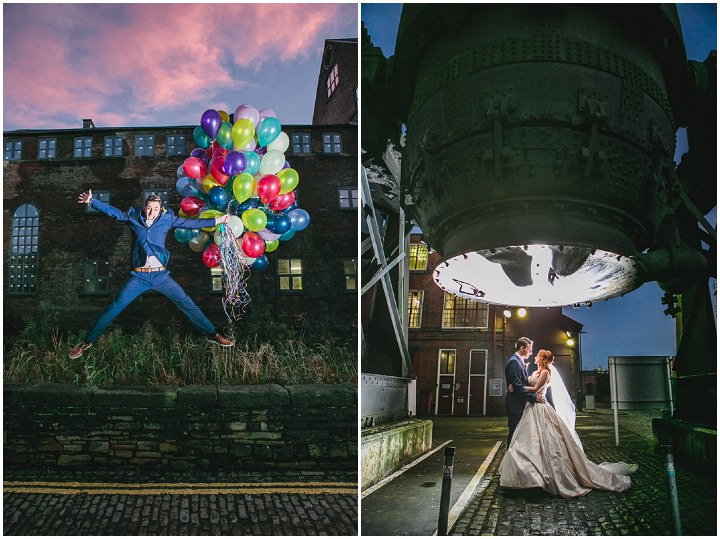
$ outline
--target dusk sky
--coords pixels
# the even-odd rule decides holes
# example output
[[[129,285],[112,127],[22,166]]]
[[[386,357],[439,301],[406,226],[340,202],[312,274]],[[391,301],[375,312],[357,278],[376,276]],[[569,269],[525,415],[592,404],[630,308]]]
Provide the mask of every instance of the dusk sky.
[[[91,118],[97,127],[187,125],[199,124],[202,113],[211,107],[232,114],[241,103],[274,110],[282,124],[310,124],[325,39],[357,37],[357,3],[271,4],[192,4],[3,4],[4,51],[3,130],[81,128],[83,118]]]
[[[591,308],[563,308],[564,314],[584,325],[581,341],[582,369],[608,368],[608,356],[645,355],[674,356],[676,352],[675,320],[662,312],[666,307],[659,302],[664,293],[655,282],[650,282],[624,296],[594,303]],[[688,59],[704,61],[711,50],[717,50],[716,3],[708,4],[678,4],[678,8]],[[386,57],[393,55],[402,4],[362,4],[361,18],[368,30],[374,45],[381,48]],[[678,136],[677,160],[688,148],[682,131]],[[716,227],[716,210],[707,217],[712,225]]]

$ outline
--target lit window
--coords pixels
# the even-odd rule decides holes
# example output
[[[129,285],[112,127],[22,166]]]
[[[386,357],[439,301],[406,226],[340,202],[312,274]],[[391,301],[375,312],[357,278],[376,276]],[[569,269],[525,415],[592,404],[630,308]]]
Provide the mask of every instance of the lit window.
[[[428,246],[424,243],[414,243],[409,246],[409,269],[412,271],[423,271],[427,269],[428,255]]]
[[[18,140],[6,140],[4,147],[4,161],[16,160],[20,160],[22,153],[22,141]]]
[[[166,153],[168,156],[179,155],[185,155],[186,152],[185,137],[184,135],[168,134],[166,138]]]
[[[420,328],[422,320],[422,311],[424,296],[424,290],[410,290],[408,298],[408,328]]]
[[[26,294],[32,294],[36,293],[39,232],[39,215],[36,207],[29,204],[24,204],[17,209],[13,216],[11,236],[9,279],[8,280],[8,293],[13,295]]]
[[[455,374],[455,364],[456,350],[443,349],[439,351],[440,355],[440,374]]]
[[[110,190],[93,190],[93,198],[110,204]],[[99,211],[94,209],[90,204],[86,204],[86,213],[93,214],[101,213]]]
[[[302,260],[298,258],[279,258],[277,266],[278,270],[279,289],[282,291],[302,291]]]
[[[150,156],[154,156],[155,144],[155,139],[154,135],[135,135],[135,157]]]
[[[92,137],[75,137],[73,147],[73,158],[88,158],[92,157]]]
[[[333,94],[339,83],[338,67],[336,63],[331,70],[326,80],[327,94],[328,98]]]
[[[358,207],[358,191],[356,187],[344,187],[338,189],[339,197],[339,205],[340,209],[353,209]]]
[[[212,285],[212,292],[223,292],[223,271],[222,267],[218,266],[216,267],[210,268],[211,273]]]
[[[342,148],[341,135],[338,133],[323,133],[322,137],[323,143],[323,152],[326,154],[342,154]]]
[[[311,154],[311,137],[310,133],[304,132],[299,133],[291,133],[291,145],[292,153],[297,154]]]
[[[453,295],[445,292],[443,312],[443,317],[442,328],[488,328],[488,304]]]
[[[94,261],[86,261],[85,266],[85,275],[84,292],[90,294],[106,294],[109,290],[109,262],[93,260]]]
[[[348,260],[344,260],[345,287],[346,290],[357,290],[357,265],[355,259],[350,259]]]
[[[119,136],[110,136],[105,138],[104,149],[104,157],[123,157],[123,138]]]
[[[155,195],[161,198],[162,202],[162,206],[165,208],[169,208],[169,191],[164,189],[159,189],[147,189],[143,190],[142,204],[144,204],[147,198],[151,195]]]
[[[38,160],[52,159],[56,158],[57,144],[57,138],[45,138],[43,139],[39,139],[38,144]]]

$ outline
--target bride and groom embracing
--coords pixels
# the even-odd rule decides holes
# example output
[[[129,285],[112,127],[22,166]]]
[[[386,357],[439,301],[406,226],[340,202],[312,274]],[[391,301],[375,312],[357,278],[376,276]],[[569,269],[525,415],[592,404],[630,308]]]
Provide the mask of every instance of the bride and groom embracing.
[[[630,475],[638,466],[621,463],[603,463],[598,465],[587,459],[575,428],[575,409],[559,374],[553,363],[553,356],[550,351],[540,350],[535,359],[537,369],[529,378],[524,362],[532,353],[533,341],[522,336],[516,343],[516,353],[506,362],[505,373],[508,389],[506,404],[509,431],[507,452],[501,464],[500,486],[510,488],[541,488],[552,494],[567,498],[585,495],[592,489],[621,492],[631,487]],[[547,403],[546,392],[552,386],[552,406]]]

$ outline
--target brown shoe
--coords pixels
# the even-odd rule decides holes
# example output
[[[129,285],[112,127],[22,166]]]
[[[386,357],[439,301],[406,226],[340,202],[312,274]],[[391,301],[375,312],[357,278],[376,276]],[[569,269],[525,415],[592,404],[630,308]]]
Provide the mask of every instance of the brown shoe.
[[[89,349],[93,344],[89,342],[83,341],[78,344],[70,351],[69,356],[72,359],[76,359],[82,356],[85,351]]]
[[[234,340],[227,338],[219,333],[215,333],[215,334],[207,336],[207,340],[212,343],[218,345],[222,347],[230,347],[235,344]]]

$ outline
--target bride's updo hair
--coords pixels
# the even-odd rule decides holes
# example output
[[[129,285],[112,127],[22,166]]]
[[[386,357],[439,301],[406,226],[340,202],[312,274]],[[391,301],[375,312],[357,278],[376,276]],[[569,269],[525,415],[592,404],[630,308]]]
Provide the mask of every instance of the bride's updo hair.
[[[541,361],[540,369],[544,369],[549,370],[549,365],[553,362],[554,358],[553,353],[547,350],[542,349],[537,353]]]

